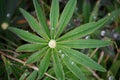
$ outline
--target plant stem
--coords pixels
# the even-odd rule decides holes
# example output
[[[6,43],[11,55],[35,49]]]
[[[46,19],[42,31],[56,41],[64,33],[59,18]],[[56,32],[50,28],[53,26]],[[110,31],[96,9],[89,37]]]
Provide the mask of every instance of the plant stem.
[[[7,53],[5,53],[1,51],[0,50],[0,54],[7,57],[8,58],[9,58],[22,64],[25,66],[27,66],[37,71],[39,70],[37,67],[29,64],[27,64],[23,61],[14,57],[11,56],[6,54]],[[56,78],[47,73],[45,73],[45,75],[55,80],[58,80]]]
[[[90,58],[94,56],[94,55],[98,50],[100,48],[97,48],[91,53]]]

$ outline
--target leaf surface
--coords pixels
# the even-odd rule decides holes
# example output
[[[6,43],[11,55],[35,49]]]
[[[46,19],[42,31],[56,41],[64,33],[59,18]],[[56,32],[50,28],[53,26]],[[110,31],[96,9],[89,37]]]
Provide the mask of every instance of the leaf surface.
[[[44,30],[45,32],[46,30],[46,34],[50,37],[50,33],[46,20],[44,13],[45,14],[42,10],[40,4],[39,6],[38,0],[33,0],[33,3],[35,7],[35,12],[36,10],[37,17],[41,25],[41,26]]]
[[[19,36],[20,38],[28,42],[33,43],[41,43],[46,41],[41,38],[31,33],[17,28],[11,27],[8,28],[8,29]]]
[[[62,48],[62,49],[66,54],[67,55],[74,61],[78,63],[91,68],[99,71],[105,72],[106,71],[105,68],[104,68],[100,65],[94,61],[84,54],[75,50],[67,48]]]
[[[65,80],[65,78],[62,66],[60,62],[59,56],[58,55],[58,51],[54,50],[56,51],[53,51],[52,55],[54,64],[54,68],[56,75],[57,79],[60,80]]]
[[[29,14],[29,13],[24,10],[25,9],[20,8],[20,10],[23,15],[28,22],[33,31],[34,31],[38,34],[45,39],[49,40],[49,37],[48,36],[41,25],[36,21],[34,17]]]
[[[63,31],[67,25],[70,20],[72,16],[76,6],[77,0],[69,0],[64,9],[60,17],[58,28],[56,36],[56,38],[60,36],[60,35]]]
[[[45,44],[26,44],[21,46],[16,49],[17,52],[33,52],[39,50],[40,50],[46,46],[47,44],[47,42],[45,46]]]
[[[111,44],[113,42],[109,41],[96,40],[92,39],[81,39],[77,40],[70,40],[66,41],[58,42],[58,45],[62,45],[72,48],[80,49],[89,48],[97,48],[107,46]]]

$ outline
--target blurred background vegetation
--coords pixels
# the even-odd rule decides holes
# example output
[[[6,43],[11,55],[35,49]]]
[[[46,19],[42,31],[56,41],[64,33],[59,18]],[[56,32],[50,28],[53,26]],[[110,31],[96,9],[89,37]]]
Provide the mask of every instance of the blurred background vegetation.
[[[25,42],[19,38],[14,34],[7,30],[7,28],[5,25],[17,27],[32,32],[28,24],[22,15],[19,10],[20,7],[23,8],[33,15],[35,17],[36,17],[35,10],[33,5],[32,0],[0,0],[0,54],[4,54],[2,55],[0,55],[0,80],[19,80],[19,79],[23,73],[29,74],[29,73],[33,70],[28,67],[30,66],[24,66],[22,62],[19,61],[22,60],[23,62],[26,61],[26,58],[29,57],[30,53],[17,53],[15,50],[17,47],[21,45],[27,43]],[[107,72],[104,73],[100,72],[92,71],[88,71],[84,69],[83,70],[89,80],[101,80],[99,79],[108,80],[120,80],[120,15],[116,19],[114,15],[110,23],[92,34],[85,37],[83,38],[89,39],[87,38],[96,39],[112,40],[114,43],[114,44],[107,47],[92,49],[88,49],[80,50],[83,52],[94,60],[99,63],[107,69]],[[79,25],[98,20],[106,15],[110,15],[110,11],[111,12],[115,10],[120,9],[120,0],[78,0],[77,3],[76,9],[73,16],[64,32],[65,33],[70,30],[74,28]],[[51,0],[39,0],[40,3],[46,15],[48,24],[49,26],[49,14],[51,2]],[[68,0],[59,0],[60,4],[60,11],[61,13],[63,9],[67,1]],[[69,73],[66,73],[69,75],[67,76],[69,79],[69,76],[73,76],[73,80],[75,80],[75,77]],[[51,69],[47,72],[51,72],[52,74],[52,69]],[[47,77],[45,76],[44,80],[47,80]]]

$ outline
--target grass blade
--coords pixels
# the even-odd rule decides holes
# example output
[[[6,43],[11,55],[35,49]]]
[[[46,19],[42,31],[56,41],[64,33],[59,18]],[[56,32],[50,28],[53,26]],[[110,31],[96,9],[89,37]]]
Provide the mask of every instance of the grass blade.
[[[89,21],[90,22],[95,21],[97,19],[98,15],[98,13],[100,5],[101,0],[98,0],[96,3],[96,4],[90,16]]]
[[[91,10],[91,8],[90,1],[88,0],[84,0],[83,3],[83,7],[82,12],[83,10],[84,23],[85,23],[89,22],[89,18]]]
[[[66,48],[62,48],[62,49],[66,54],[67,55],[74,61],[85,66],[87,66],[93,69],[104,72],[106,71],[105,68],[104,68],[100,65],[91,59],[87,56],[82,53],[72,49]]]
[[[39,50],[40,50],[46,46],[48,44],[44,45],[46,44],[42,45],[44,44],[27,44],[23,45],[17,48],[16,51],[19,52],[33,52]]]
[[[25,71],[21,76],[19,80],[25,80],[26,78],[30,73],[31,72]]]
[[[70,60],[68,56],[64,56],[63,61],[69,70],[77,77],[81,80],[87,80],[85,77],[85,76],[78,66],[73,62],[71,61]]]
[[[70,20],[70,19],[72,16],[76,6],[77,0],[69,0],[64,9],[60,17],[58,28],[56,36],[56,38],[60,36],[60,35],[63,31],[67,25]]]
[[[46,54],[43,59],[42,59],[40,64],[39,67],[39,74],[38,78],[42,78],[44,75],[44,74],[48,68],[50,61],[51,54],[51,50],[49,49],[48,49]]]
[[[58,45],[62,45],[72,48],[80,49],[89,48],[97,48],[107,46],[113,43],[111,42],[113,41],[106,41],[98,40],[90,39],[84,40],[86,39],[81,39],[79,40],[71,40],[60,42],[59,41]]]
[[[35,80],[35,79],[37,75],[37,71],[33,71],[27,78],[26,80]]]
[[[8,28],[8,29],[19,36],[20,38],[28,42],[33,43],[41,43],[46,41],[41,38],[33,34],[23,30],[11,27]]]
[[[46,34],[50,37],[50,33],[46,20],[45,16],[42,10],[40,5],[39,4],[37,0],[33,0],[33,3],[35,7],[35,12],[36,10],[37,17],[41,25],[41,26],[44,30],[45,32],[46,30]]]
[[[62,66],[60,62],[59,57],[57,53],[59,52],[55,51],[52,53],[52,55],[54,64],[54,68],[56,75],[56,76],[58,80],[65,80],[65,78]]]
[[[59,0],[52,0],[52,4],[50,12],[50,24],[51,36],[52,40],[54,38],[54,34],[57,26],[59,15]]]
[[[20,8],[20,10],[23,15],[28,22],[31,28],[38,34],[45,39],[49,40],[49,37],[48,36],[41,25],[36,21],[34,17],[29,14],[29,13],[24,10],[25,9]]]
[[[38,52],[32,54],[28,59],[26,63],[29,64],[29,63],[33,63],[37,61],[41,58],[48,48],[49,47],[47,47],[43,48],[43,49],[38,51]]]

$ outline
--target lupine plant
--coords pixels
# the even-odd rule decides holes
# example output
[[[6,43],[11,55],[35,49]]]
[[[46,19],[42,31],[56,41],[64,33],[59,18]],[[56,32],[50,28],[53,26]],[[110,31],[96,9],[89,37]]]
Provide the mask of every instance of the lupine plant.
[[[77,0],[68,0],[68,1],[63,11],[60,16],[59,7],[59,0],[52,0],[52,4],[51,6],[49,20],[50,18],[50,26],[47,24],[45,16],[37,0],[33,0],[33,2],[35,9],[37,17],[37,19],[36,19],[22,8],[20,8],[20,10],[23,15],[28,22],[31,28],[36,34],[31,33],[27,31],[23,30],[13,27],[9,27],[8,29],[18,35],[19,37],[27,42],[29,42],[28,43],[21,46],[16,49],[17,52],[32,52],[32,55],[27,59],[26,64],[32,64],[36,65],[39,69],[38,71],[33,71],[33,73],[29,76],[28,80],[30,78],[33,80],[39,79],[43,78],[45,73],[46,73],[49,68],[49,65],[52,63],[54,69],[55,75],[52,76],[55,76],[57,80],[65,80],[66,78],[66,76],[64,72],[64,67],[66,66],[68,70],[72,72],[78,79],[83,80],[87,80],[84,74],[79,66],[80,65],[87,69],[90,68],[98,71],[105,72],[106,70],[105,68],[100,65],[83,53],[79,51],[79,49],[94,48],[98,48],[110,45],[111,43],[112,45],[112,41],[107,41],[91,39],[84,39],[83,37],[92,33],[98,29],[102,27],[110,21],[112,16],[117,13],[116,11],[112,12],[111,15],[105,17],[95,22],[90,22],[79,26],[74,29],[71,30],[64,34],[62,34],[64,30],[69,22],[73,14],[76,7]]]

